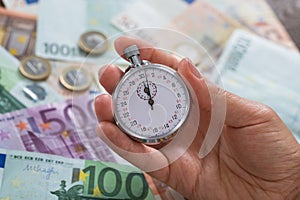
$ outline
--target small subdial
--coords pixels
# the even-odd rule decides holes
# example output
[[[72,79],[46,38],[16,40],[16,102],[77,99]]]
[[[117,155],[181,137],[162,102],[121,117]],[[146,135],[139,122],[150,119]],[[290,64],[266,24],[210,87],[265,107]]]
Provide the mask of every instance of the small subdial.
[[[137,90],[137,94],[140,98],[144,100],[148,100],[154,98],[157,93],[157,88],[155,84],[153,82],[149,81],[144,81],[138,85]]]

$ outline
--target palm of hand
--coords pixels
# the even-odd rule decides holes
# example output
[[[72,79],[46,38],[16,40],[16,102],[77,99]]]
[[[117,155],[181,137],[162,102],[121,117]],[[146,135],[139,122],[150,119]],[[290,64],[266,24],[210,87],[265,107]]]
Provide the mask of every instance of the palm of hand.
[[[264,105],[241,98],[220,89],[218,93],[226,97],[226,115],[225,124],[220,138],[213,151],[201,160],[198,155],[202,140],[208,126],[211,113],[208,88],[204,80],[193,68],[188,60],[179,61],[173,57],[165,54],[146,45],[148,47],[140,53],[144,59],[170,66],[178,66],[178,71],[190,84],[197,95],[197,99],[202,118],[196,137],[190,147],[179,159],[162,169],[148,173],[152,176],[166,183],[190,199],[287,199],[297,195],[299,174],[300,166],[300,158],[299,145],[290,132],[274,111]],[[100,130],[99,135],[104,141],[108,139],[118,146],[134,152],[148,152],[154,149],[133,141],[121,132],[114,123],[111,107],[112,101],[110,95],[100,95],[95,102],[95,110],[100,123]],[[109,66],[101,72],[100,81],[110,94],[115,86],[123,74],[119,69],[113,66]],[[139,41],[131,38],[120,38],[115,45],[120,55],[123,49],[132,44],[145,45]],[[138,165],[138,163],[123,155],[127,159],[134,164]]]
[[[218,143],[212,152],[206,157],[203,160],[199,159],[197,151],[190,150],[181,158],[169,166],[166,176],[163,180],[190,199],[287,199],[294,196],[297,191],[297,180],[299,177],[299,158],[298,145],[289,131],[275,114],[272,110],[266,110],[256,115],[253,120],[257,123],[245,127],[235,128],[225,126],[221,137]]]

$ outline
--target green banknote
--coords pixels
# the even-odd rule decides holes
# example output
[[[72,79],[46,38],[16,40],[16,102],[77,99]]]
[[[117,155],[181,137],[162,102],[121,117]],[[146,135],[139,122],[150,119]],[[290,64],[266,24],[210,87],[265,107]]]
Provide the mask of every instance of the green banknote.
[[[22,151],[16,151],[0,150],[0,176],[1,180],[0,199],[19,199],[42,200],[72,200],[107,199],[155,199],[143,174],[140,170],[134,167],[112,163],[84,160],[68,159],[63,157]]]
[[[31,107],[48,103],[52,102],[56,102],[63,101],[64,98],[60,95],[51,87],[45,82],[35,82],[25,78],[19,72],[20,61],[17,59],[1,46],[0,47],[0,61],[1,59],[0,66],[0,85],[2,85],[4,89],[10,93],[13,98],[11,99],[12,103],[16,99],[20,102],[27,107]],[[6,98],[11,97],[6,94]],[[2,91],[3,96],[4,91]]]
[[[1,114],[17,110],[24,108],[25,108],[25,106],[15,98],[6,90],[4,89],[2,85],[0,85],[0,114]]]

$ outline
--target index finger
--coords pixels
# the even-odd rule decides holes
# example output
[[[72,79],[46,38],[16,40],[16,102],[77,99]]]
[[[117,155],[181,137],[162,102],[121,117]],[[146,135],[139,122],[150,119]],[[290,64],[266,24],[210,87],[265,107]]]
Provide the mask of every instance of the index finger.
[[[155,48],[151,45],[146,42],[136,38],[126,36],[122,36],[115,40],[115,48],[118,54],[125,58],[124,52],[124,49],[132,45],[136,45],[139,49],[140,53],[140,58],[143,60],[147,60],[153,63],[155,63],[165,65],[171,67],[176,70],[177,70],[180,60],[174,56],[160,49]]]

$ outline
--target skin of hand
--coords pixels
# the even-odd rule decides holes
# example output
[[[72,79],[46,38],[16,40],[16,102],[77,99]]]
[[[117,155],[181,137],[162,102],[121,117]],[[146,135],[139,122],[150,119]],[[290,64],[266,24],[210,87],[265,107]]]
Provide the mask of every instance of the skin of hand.
[[[300,146],[284,123],[272,109],[265,105],[242,98],[211,84],[203,78],[188,59],[181,60],[160,50],[150,47],[143,42],[134,38],[122,36],[115,41],[115,47],[120,56],[126,47],[136,44],[140,49],[142,59],[155,63],[171,66],[190,84],[196,95],[201,115],[197,134],[192,144],[181,157],[164,168],[147,173],[168,185],[189,199],[265,199],[300,199]],[[102,140],[109,141],[119,147],[131,152],[152,152],[153,148],[133,140],[120,130],[114,123],[112,107],[112,100],[109,94],[97,96],[95,103],[95,109],[99,124],[97,128],[97,133]],[[212,151],[204,158],[200,159],[198,153],[210,120],[211,110],[211,105],[208,87],[215,87],[219,95],[226,95],[226,117],[221,136]],[[124,73],[115,65],[108,65],[100,69],[99,80],[103,87],[111,94]],[[125,155],[120,155],[138,167],[140,161],[133,160]]]

